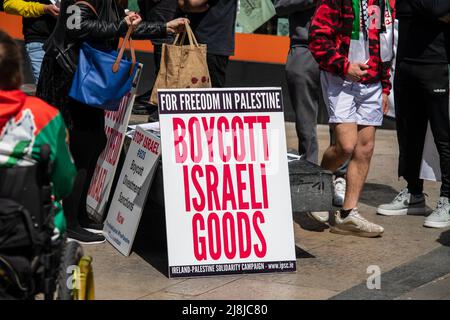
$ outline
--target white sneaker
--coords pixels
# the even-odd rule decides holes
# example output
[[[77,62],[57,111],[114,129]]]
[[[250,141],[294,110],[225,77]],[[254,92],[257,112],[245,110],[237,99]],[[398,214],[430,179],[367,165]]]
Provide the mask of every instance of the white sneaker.
[[[438,201],[436,209],[425,219],[424,226],[434,228],[445,228],[450,226],[450,207],[449,198],[445,197],[440,197]]]
[[[380,205],[377,209],[377,213],[381,215],[390,216],[395,216],[411,214],[425,214],[426,212],[425,199],[424,194],[418,195],[413,195],[409,193],[407,188],[405,188],[397,195],[391,203],[385,204]]]
[[[319,222],[324,223],[328,222],[329,218],[329,213],[328,211],[325,211],[321,212],[308,212],[307,215],[313,219]]]
[[[351,235],[363,237],[377,237],[383,234],[384,228],[381,226],[374,223],[370,222],[360,215],[357,208],[354,208],[346,218],[342,219],[340,211],[337,211],[335,215],[335,225],[330,227],[330,232],[338,234],[347,235]]]
[[[334,187],[333,200],[333,204],[340,207],[343,205],[345,197],[346,189],[346,181],[344,178],[340,177],[336,178],[333,182]]]

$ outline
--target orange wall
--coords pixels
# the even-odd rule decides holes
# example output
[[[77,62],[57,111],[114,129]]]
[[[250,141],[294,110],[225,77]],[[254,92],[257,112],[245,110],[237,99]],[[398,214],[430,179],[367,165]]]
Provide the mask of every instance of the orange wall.
[[[232,60],[257,62],[266,63],[273,63],[284,64],[286,59],[289,48],[289,37],[284,37],[267,35],[241,34],[237,33],[236,36],[236,45],[235,56],[232,57]],[[0,28],[5,30],[15,38],[18,39],[23,39],[21,18],[17,16],[8,15],[3,12],[0,12]],[[148,41],[135,41],[135,48],[140,51],[152,52],[153,50]]]

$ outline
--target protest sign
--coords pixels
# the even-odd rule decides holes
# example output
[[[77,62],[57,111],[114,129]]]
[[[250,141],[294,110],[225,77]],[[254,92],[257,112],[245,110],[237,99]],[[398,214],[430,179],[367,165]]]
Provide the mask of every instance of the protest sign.
[[[109,197],[111,188],[119,159],[120,154],[124,140],[134,101],[139,82],[142,69],[142,65],[140,64],[136,73],[131,91],[121,101],[118,111],[105,111],[105,131],[107,138],[107,142],[105,148],[99,157],[96,166],[91,182],[87,197],[87,211],[95,221],[102,221]]]
[[[159,90],[160,123],[162,150],[164,190],[170,277],[201,276],[223,274],[296,271],[295,249],[287,158],[282,95],[280,88],[238,88],[234,89],[189,89]]]
[[[104,226],[104,234],[107,240],[123,254],[128,256],[131,250],[132,246],[149,190],[157,167],[160,154],[160,139],[155,135],[150,132],[145,131],[138,126],[135,132],[126,157],[108,213]]]

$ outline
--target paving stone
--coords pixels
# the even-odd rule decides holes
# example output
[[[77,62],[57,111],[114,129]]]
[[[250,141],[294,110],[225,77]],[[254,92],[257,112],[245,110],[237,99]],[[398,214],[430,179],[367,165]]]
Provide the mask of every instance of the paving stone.
[[[192,296],[179,294],[163,291],[159,291],[139,298],[138,300],[187,300],[195,298]]]
[[[206,293],[214,289],[219,288],[240,278],[241,277],[229,276],[225,276],[221,277],[212,277],[198,278],[188,279],[184,281],[170,287],[166,289],[166,292],[185,295],[196,296]]]
[[[93,263],[95,287],[96,299],[122,299],[126,300],[131,299],[135,299],[164,289],[183,281],[185,279],[169,279],[157,269],[137,255],[133,253],[128,258],[122,255],[109,244],[105,244],[84,246],[85,254],[93,256]]]
[[[239,279],[202,295],[198,296],[199,299],[219,299],[223,300],[238,299],[251,299],[249,300],[258,299],[265,300],[272,299],[287,300],[291,299],[295,300],[318,299],[326,299],[336,294],[337,292],[319,288],[303,287],[251,279]]]
[[[399,297],[399,300],[450,300],[450,274],[442,277],[422,286],[411,291]]]
[[[405,186],[405,182],[397,178],[398,147],[395,131],[385,130],[378,130],[374,156],[366,185],[361,198],[360,209],[361,214],[370,220],[385,226],[384,237],[371,239],[331,234],[326,226],[321,226],[313,223],[303,214],[294,214],[294,228],[297,256],[297,273],[253,275],[245,275],[238,277],[217,277],[193,279],[167,279],[167,264],[165,252],[140,254],[132,253],[130,257],[124,257],[108,244],[84,246],[86,253],[94,256],[94,268],[97,297],[101,299],[142,299],[181,299],[192,297],[203,299],[326,299],[340,292],[365,282],[368,276],[367,267],[375,264],[385,273],[439,247],[444,243],[450,244],[450,230],[427,229],[422,227],[424,217],[418,216],[385,217],[376,215],[376,208],[380,203],[390,201]],[[429,196],[426,201],[430,207],[434,207],[439,195],[439,183],[425,182],[425,191]],[[327,126],[319,126],[318,131],[320,158],[329,142]],[[286,123],[287,143],[289,148],[297,148],[297,142],[294,123]],[[146,121],[146,116],[134,116],[133,122]]]

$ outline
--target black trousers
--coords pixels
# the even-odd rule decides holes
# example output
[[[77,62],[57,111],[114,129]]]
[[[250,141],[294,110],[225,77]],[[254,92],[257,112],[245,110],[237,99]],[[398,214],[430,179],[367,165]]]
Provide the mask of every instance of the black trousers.
[[[217,55],[209,53],[207,55],[207,62],[211,80],[212,87],[221,88],[225,86],[226,76],[226,72],[229,60],[228,56]]]
[[[161,62],[162,52],[162,44],[154,44],[154,51],[153,55],[155,67],[155,76],[153,81],[156,81],[156,78],[159,72]],[[151,89],[142,94],[137,97],[138,100],[147,102],[150,98],[153,90],[153,84]]]
[[[76,167],[78,171],[73,190],[70,196],[64,200],[63,205],[67,220],[68,228],[72,229],[76,228],[80,220],[85,220],[88,218],[86,208],[86,202],[88,191],[95,169],[98,158],[105,147],[107,140],[104,128],[104,110],[90,107],[72,100],[69,105],[69,111],[73,125],[69,132],[70,145],[69,146]]]
[[[207,61],[208,67],[210,74],[212,87],[225,87],[226,69],[228,64],[229,58],[228,56],[224,56],[211,54],[207,54]],[[155,77],[155,80],[159,71],[162,53],[162,45],[155,45],[154,48]],[[140,95],[137,99],[148,101],[150,98],[153,88],[148,91]]]
[[[402,61],[397,66],[394,83],[396,120],[399,149],[399,162],[398,175],[404,177],[408,184],[409,191],[416,194],[423,192],[423,182],[419,177],[422,157],[428,121],[429,121],[439,156],[442,175],[441,196],[450,197],[450,131],[449,108],[449,81],[448,64],[419,64]]]

